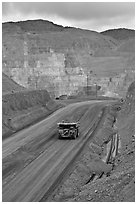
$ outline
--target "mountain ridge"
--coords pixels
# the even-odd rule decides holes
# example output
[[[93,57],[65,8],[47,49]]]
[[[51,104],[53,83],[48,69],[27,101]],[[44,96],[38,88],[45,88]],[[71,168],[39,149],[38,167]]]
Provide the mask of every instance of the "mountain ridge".
[[[133,29],[122,28],[118,28],[116,29],[111,29],[100,32],[101,34],[105,35],[110,36],[118,40],[122,40],[131,38],[135,38],[135,30]]]
[[[71,29],[75,29],[87,31],[95,32],[105,35],[111,35],[112,32],[119,32],[117,31],[121,32],[125,31],[126,32],[130,32],[134,33],[135,31],[134,29],[124,28],[118,28],[105,30],[100,32],[89,29],[85,29],[76,27],[68,26],[64,26],[57,24],[56,24],[51,21],[40,19],[34,19],[36,20],[31,20],[19,21],[13,22],[15,21],[3,22],[2,24],[3,26],[8,24],[9,25],[13,25],[13,24],[20,27],[20,28],[24,29],[23,26],[23,25],[27,24],[29,25],[34,23],[35,24],[34,26],[35,28],[37,24],[35,23],[41,23],[42,26],[45,26],[47,23],[47,26],[46,30],[50,31],[61,31]],[[50,30],[49,28],[50,28],[52,29]],[[49,26],[51,27],[47,27]],[[132,35],[134,35],[133,33]],[[30,27],[29,28],[30,30]]]

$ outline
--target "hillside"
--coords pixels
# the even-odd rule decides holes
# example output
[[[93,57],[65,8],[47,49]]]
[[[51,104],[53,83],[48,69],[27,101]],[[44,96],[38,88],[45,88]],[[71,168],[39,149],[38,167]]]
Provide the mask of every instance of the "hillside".
[[[4,94],[2,97],[2,130],[3,136],[2,134],[3,139],[10,136],[11,135],[19,130],[35,123],[45,118],[55,111],[64,105],[57,103],[52,100],[51,99],[49,93],[45,90],[33,90],[29,91],[25,90],[24,91],[20,91],[13,93]]]
[[[23,40],[22,37],[26,37],[30,42],[30,46],[31,46],[36,49],[37,46],[40,47],[42,46],[43,50],[41,51],[45,52],[49,50],[45,50],[48,49],[50,48],[55,50],[56,51],[66,51],[66,49],[81,51],[78,49],[83,49],[88,52],[88,49],[93,49],[93,50],[99,47],[111,48],[115,47],[116,44],[117,46],[117,41],[110,37],[103,36],[98,33],[98,32],[86,30],[70,27],[66,27],[60,26],[48,21],[40,20],[30,20],[28,21],[15,22],[4,23],[2,24],[3,38],[3,43],[7,43],[4,41],[8,38],[5,39],[6,36],[11,37],[15,37],[19,40]],[[26,33],[26,36],[22,35]],[[36,51],[33,48],[34,52]]]
[[[3,73],[2,74],[2,93],[4,94],[8,92],[13,92],[25,90],[25,88],[21,86],[11,79],[6,75]]]
[[[135,30],[131,29],[120,28],[118,29],[112,29],[101,32],[101,34],[113,37],[115,39],[119,40],[123,40],[131,38],[135,38]]]
[[[120,44],[120,46],[118,46],[117,50],[123,52],[131,52],[135,53],[135,39],[133,38],[129,39],[128,39]]]
[[[30,32],[28,31],[33,32],[40,32],[40,34],[43,30],[43,32],[50,31],[61,31],[65,28],[62,26],[60,26],[53,23],[49,21],[40,20],[36,20],[32,21],[33,20],[28,20],[26,21],[12,22],[4,23],[2,24],[2,28],[4,32],[4,33],[8,33],[10,31],[11,33],[15,33],[19,32],[17,33]]]
[[[107,91],[112,91],[112,95],[121,94],[125,93],[126,90],[129,85],[134,79],[134,73],[131,72],[134,70],[134,49],[132,49],[134,42],[132,44],[131,49],[128,48],[126,53],[120,41],[110,36],[104,35],[97,32],[70,27],[64,27],[45,20],[35,20],[33,21],[28,21],[3,23],[3,31],[2,29],[3,37],[2,41],[3,49],[3,63],[2,65],[3,73],[12,78],[15,82],[28,89],[42,89],[44,88],[50,93],[51,97],[57,97],[63,95],[71,95],[76,93],[79,89],[81,87],[87,86],[87,75],[89,75],[88,83],[91,86],[96,83],[101,87],[101,93],[104,94],[109,92]],[[123,85],[126,76],[125,69],[131,75],[130,79],[131,81]],[[116,84],[120,84],[120,87],[116,88]]]

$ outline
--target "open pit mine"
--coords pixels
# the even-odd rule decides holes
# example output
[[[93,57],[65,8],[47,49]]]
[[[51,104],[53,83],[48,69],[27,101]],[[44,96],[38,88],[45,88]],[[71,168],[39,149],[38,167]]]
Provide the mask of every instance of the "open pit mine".
[[[135,201],[135,169],[134,165],[135,137],[135,67],[135,52],[134,47],[135,37],[135,31],[127,29],[116,29],[100,33],[93,31],[79,29],[77,28],[60,26],[48,21],[40,20],[28,21],[3,23],[2,28],[2,82],[3,86],[2,105],[2,202],[76,202],[131,202]],[[115,38],[113,33],[117,33]]]
[[[42,26],[44,25],[48,27],[49,22],[43,21],[36,21],[36,25],[31,28],[33,30],[26,29],[21,22],[14,24],[11,31],[11,23],[3,24],[3,43],[2,41],[3,49],[3,72],[17,83],[22,86],[28,89],[45,89],[54,97],[58,97],[62,95],[72,95],[85,92],[85,87],[88,87],[90,93],[94,93],[96,84],[101,87],[98,92],[99,95],[116,96],[125,96],[129,85],[134,81],[134,48],[130,49],[125,52],[125,49],[122,50],[123,46],[119,41],[108,36],[102,35],[96,32],[72,28],[63,28],[59,31],[45,31],[46,33],[41,32],[37,30],[33,31],[38,22]],[[26,25],[32,22],[26,21]],[[133,41],[130,46],[133,47]]]

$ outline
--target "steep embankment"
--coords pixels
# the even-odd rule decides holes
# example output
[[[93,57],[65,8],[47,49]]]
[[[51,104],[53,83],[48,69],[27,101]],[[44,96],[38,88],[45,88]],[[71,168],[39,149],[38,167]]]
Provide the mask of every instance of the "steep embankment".
[[[120,146],[119,153],[116,158],[114,168],[109,177],[100,179],[95,182],[92,182],[87,185],[84,186],[81,191],[76,198],[70,201],[81,201],[104,202],[135,202],[135,82],[134,82],[129,86],[128,91],[124,103],[120,112],[117,117],[117,120],[115,126],[117,127],[118,133],[120,136]]]
[[[104,35],[97,32],[85,30],[69,27],[65,27],[53,24],[52,22],[41,20],[35,20],[33,21],[27,21],[14,23],[12,22],[3,24],[3,72],[23,87],[35,89],[46,88],[53,98],[65,94],[70,95],[76,93],[80,87],[87,86],[87,75],[89,76],[88,81],[88,85],[92,87],[96,82],[101,88],[101,93],[105,93],[111,90],[112,94],[119,91],[121,88],[121,93],[127,89],[129,83],[123,84],[125,78],[127,77],[123,70],[129,71],[134,70],[134,60],[130,61],[130,67],[128,64],[132,54],[129,50],[125,53],[121,50],[117,52],[117,48],[120,44],[119,40],[115,39],[110,36]],[[125,74],[125,76],[121,80],[121,74]],[[132,78],[134,74],[130,73],[131,77]],[[130,79],[130,83],[134,80]],[[120,87],[116,87],[118,83]]]
[[[25,90],[25,88],[21,86],[14,81],[6,75],[3,73],[2,74],[2,93],[4,94],[12,92],[21,91]]]
[[[2,76],[2,89],[3,93],[2,98],[2,123],[3,139],[9,136],[19,130],[40,120],[46,117],[53,112],[64,105],[60,104],[51,100],[49,93],[45,90],[27,90],[23,87],[16,83],[10,78],[3,73]]]
[[[3,139],[9,136],[15,132],[42,119],[46,117],[54,111],[61,107],[63,105],[59,104],[58,104],[51,100],[49,93],[45,90],[36,90],[32,91],[25,91],[8,94],[3,95],[2,102],[2,115],[3,113],[2,122],[3,122],[2,127],[3,135]]]

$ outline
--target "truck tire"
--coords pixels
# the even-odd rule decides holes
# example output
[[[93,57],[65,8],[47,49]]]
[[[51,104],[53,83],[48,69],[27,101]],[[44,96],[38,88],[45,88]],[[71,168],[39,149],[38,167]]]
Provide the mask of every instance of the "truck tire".
[[[76,139],[77,137],[77,133],[75,132],[72,137],[72,139]]]
[[[61,135],[59,133],[58,138],[58,139],[62,139]]]
[[[80,136],[79,135],[79,132],[77,128],[77,130],[76,137]]]

